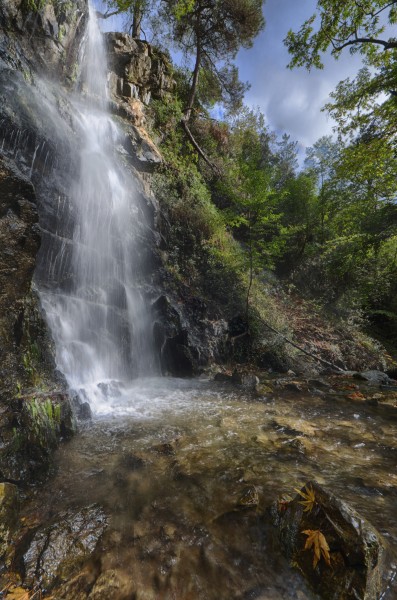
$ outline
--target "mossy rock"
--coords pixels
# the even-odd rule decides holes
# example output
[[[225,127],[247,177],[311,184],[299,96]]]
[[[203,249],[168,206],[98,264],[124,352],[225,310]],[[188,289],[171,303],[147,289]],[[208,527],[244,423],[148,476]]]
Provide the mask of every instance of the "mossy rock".
[[[74,433],[76,426],[70,401],[67,395],[62,393],[51,393],[47,394],[38,392],[15,399],[11,402],[3,423],[3,447],[0,451],[0,477],[27,482],[35,481],[37,478],[41,479],[46,476],[52,463],[52,456],[61,439],[69,438]]]

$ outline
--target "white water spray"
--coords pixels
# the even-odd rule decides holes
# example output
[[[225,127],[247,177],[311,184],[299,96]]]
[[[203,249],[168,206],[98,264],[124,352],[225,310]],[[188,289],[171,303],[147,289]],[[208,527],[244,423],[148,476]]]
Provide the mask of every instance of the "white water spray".
[[[106,52],[94,11],[91,6],[82,70],[82,96],[75,106],[75,115],[81,141],[80,171],[70,189],[70,213],[73,217],[73,235],[60,243],[47,268],[57,270],[57,279],[62,283],[57,290],[41,290],[41,299],[55,341],[57,366],[65,376],[70,387],[93,404],[94,410],[101,409],[108,395],[116,390],[115,381],[129,382],[135,376],[153,373],[154,365],[150,317],[137,287],[134,259],[137,249],[134,233],[134,222],[138,217],[138,208],[134,201],[134,181],[119,165],[114,152],[121,134],[106,111]]]

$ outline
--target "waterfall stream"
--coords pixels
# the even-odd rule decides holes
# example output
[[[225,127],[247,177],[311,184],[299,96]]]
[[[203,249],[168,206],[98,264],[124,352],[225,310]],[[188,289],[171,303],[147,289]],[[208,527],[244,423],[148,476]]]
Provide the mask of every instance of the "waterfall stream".
[[[70,185],[68,215],[66,220],[62,208],[63,220],[71,223],[71,233],[58,235],[55,250],[49,252],[51,279],[57,282],[57,288],[40,290],[41,301],[55,342],[57,367],[65,376],[70,388],[89,401],[96,411],[111,393],[117,393],[118,382],[126,382],[137,376],[153,373],[154,363],[151,340],[151,326],[149,314],[136,284],[136,255],[138,250],[135,232],[139,217],[134,195],[133,177],[120,165],[114,152],[122,135],[106,110],[107,78],[106,51],[94,10],[91,5],[81,68],[80,96],[72,101],[76,132],[81,142],[79,161],[79,172]]]

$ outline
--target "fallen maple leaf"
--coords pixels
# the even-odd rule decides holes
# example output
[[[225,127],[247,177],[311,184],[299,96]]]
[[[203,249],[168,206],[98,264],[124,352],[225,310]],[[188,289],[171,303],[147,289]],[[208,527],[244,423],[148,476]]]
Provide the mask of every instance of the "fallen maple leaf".
[[[305,545],[304,550],[310,550],[313,546],[313,568],[316,568],[317,565],[322,556],[328,566],[331,566],[330,560],[329,547],[325,537],[320,530],[305,530],[301,532],[308,536]]]
[[[282,511],[286,510],[289,504],[292,500],[292,497],[288,495],[284,495],[280,497],[279,498],[277,501],[278,512],[282,512]]]
[[[365,396],[360,392],[354,392],[351,394],[347,395],[347,398],[353,400],[359,400],[365,399]]]
[[[301,504],[305,507],[303,512],[311,512],[313,508],[316,503],[316,500],[315,493],[312,487],[310,488],[306,486],[305,488],[305,492],[303,492],[295,487],[295,491],[305,500],[298,502]]]

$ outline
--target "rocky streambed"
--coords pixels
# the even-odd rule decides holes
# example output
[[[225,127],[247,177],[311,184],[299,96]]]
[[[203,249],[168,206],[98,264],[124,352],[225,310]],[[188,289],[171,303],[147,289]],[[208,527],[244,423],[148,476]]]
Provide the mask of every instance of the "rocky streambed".
[[[69,600],[111,598],[115,600],[130,599],[304,599],[318,598],[296,567],[298,563],[280,544],[270,509],[277,499],[281,504],[308,480],[314,480],[357,511],[379,531],[388,555],[382,599],[397,598],[397,589],[393,581],[397,543],[397,392],[351,379],[336,377],[328,380],[297,381],[293,378],[268,381],[255,392],[228,384],[205,380],[139,379],[130,389],[110,385],[109,403],[69,441],[62,445],[56,456],[56,474],[46,485],[20,490],[21,508],[1,581],[2,594],[7,600],[41,596]],[[332,546],[330,568],[323,559],[321,569],[332,568]]]

